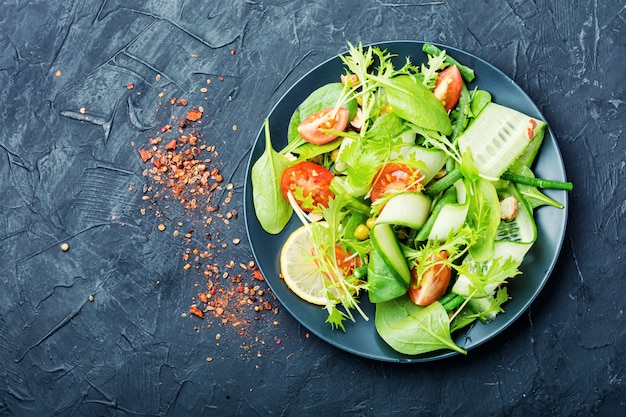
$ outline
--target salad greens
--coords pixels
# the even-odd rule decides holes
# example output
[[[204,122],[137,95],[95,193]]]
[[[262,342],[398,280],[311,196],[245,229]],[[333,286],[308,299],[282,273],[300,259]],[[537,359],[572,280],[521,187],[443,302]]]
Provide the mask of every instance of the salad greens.
[[[535,178],[531,167],[541,145],[546,126],[544,122],[493,102],[490,92],[466,85],[476,77],[473,71],[433,45],[425,44],[426,62],[416,66],[407,58],[399,67],[397,57],[380,48],[349,45],[348,53],[340,56],[346,72],[336,76],[342,81],[328,84],[311,93],[296,109],[289,122],[287,144],[279,153],[273,150],[266,121],[266,150],[252,168],[253,202],[261,226],[270,234],[280,233],[294,211],[305,225],[323,219],[326,227],[312,227],[313,259],[326,276],[328,324],[346,331],[345,320],[355,321],[352,309],[367,319],[359,305],[360,293],[367,292],[369,301],[376,305],[375,326],[380,337],[396,351],[413,355],[444,349],[467,353],[452,340],[453,333],[478,321],[487,323],[503,311],[509,296],[505,283],[521,273],[519,267],[537,236],[532,210],[545,205],[562,208],[561,204],[543,194],[539,188],[572,189],[572,184]],[[316,172],[304,169],[311,162],[320,167]],[[443,71],[455,65],[455,72]],[[340,118],[347,111],[348,121]]]

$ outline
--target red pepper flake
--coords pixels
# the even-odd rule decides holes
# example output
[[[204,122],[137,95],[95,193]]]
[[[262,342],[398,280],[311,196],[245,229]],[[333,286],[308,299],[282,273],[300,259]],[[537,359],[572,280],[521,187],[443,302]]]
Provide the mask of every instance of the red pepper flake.
[[[256,267],[254,267],[253,272],[253,278],[260,281],[264,281],[264,278],[260,270]]]
[[[185,118],[188,120],[193,122],[199,120],[201,117],[202,119],[203,114],[202,112],[196,109],[193,109],[191,110],[185,114]]]
[[[128,90],[132,90],[134,88],[134,84],[130,83],[128,84],[126,85],[128,86],[126,86]]]
[[[200,318],[204,318],[204,314],[202,310],[201,310],[195,305],[193,305],[189,307],[189,309],[190,313]]]
[[[139,149],[139,153],[141,158],[144,163],[151,159],[153,156],[153,152],[149,150],[143,149]]]
[[[196,282],[196,286],[206,288],[194,290],[189,309],[183,316],[195,315],[206,320],[207,325],[195,326],[197,331],[214,326],[232,326],[242,337],[247,335],[248,325],[260,320],[274,316],[278,313],[276,298],[269,289],[263,287],[264,278],[253,261],[240,263],[232,259],[220,259],[227,254],[223,249],[229,241],[234,245],[241,243],[241,239],[230,236],[223,236],[218,227],[238,219],[237,210],[224,209],[231,201],[234,185],[226,181],[220,170],[219,154],[215,146],[204,144],[199,132],[193,129],[192,123],[203,117],[204,109],[200,106],[191,107],[184,117],[173,115],[163,123],[147,138],[146,149],[139,150],[142,160],[148,164],[143,172],[149,181],[143,192],[142,200],[151,202],[150,208],[158,217],[165,216],[159,206],[169,211],[173,203],[179,203],[193,224],[185,227],[182,221],[172,224],[174,237],[186,245],[185,250],[181,253],[183,269],[188,276],[204,280]],[[187,100],[172,97],[169,101],[170,106],[188,106]],[[213,194],[215,190],[219,192],[225,191],[225,196]],[[265,344],[255,336],[254,343]],[[250,350],[251,343],[245,343],[246,349]],[[178,132],[178,137],[173,138],[174,132]],[[241,270],[234,267],[240,264]],[[148,212],[144,207],[142,214]],[[161,224],[162,219],[154,223]],[[162,200],[162,205],[155,200]]]
[[[176,139],[174,139],[169,142],[169,143],[165,145],[165,149],[168,150],[175,150],[177,147],[177,143]]]

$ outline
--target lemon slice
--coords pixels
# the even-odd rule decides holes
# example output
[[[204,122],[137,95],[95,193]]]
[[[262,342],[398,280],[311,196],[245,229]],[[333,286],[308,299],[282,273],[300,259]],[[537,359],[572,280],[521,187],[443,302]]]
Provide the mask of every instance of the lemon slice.
[[[319,223],[313,223],[308,226],[302,226],[293,232],[288,238],[281,251],[280,258],[281,273],[287,286],[297,295],[304,300],[313,304],[324,305],[328,303],[327,290],[324,282],[326,278],[312,256],[315,245],[311,237],[311,232],[307,228],[320,227],[327,225],[323,222]]]

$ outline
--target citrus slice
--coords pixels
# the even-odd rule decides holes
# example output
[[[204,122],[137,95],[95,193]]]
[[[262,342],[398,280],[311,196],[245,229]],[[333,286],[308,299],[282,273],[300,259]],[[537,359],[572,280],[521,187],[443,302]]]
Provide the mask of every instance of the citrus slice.
[[[316,262],[313,256],[315,245],[311,237],[311,232],[308,228],[319,227],[324,227],[325,223],[313,223],[307,226],[302,226],[293,232],[288,238],[281,251],[280,260],[281,273],[286,284],[294,293],[304,300],[313,304],[324,305],[328,303],[327,290],[324,282],[326,278]]]

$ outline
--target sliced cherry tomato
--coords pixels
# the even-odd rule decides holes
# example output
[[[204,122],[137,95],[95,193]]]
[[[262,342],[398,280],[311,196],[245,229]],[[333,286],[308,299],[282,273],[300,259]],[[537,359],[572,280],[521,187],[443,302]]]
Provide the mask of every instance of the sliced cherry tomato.
[[[334,195],[330,190],[330,184],[334,176],[329,170],[315,163],[304,161],[287,168],[283,173],[281,177],[281,190],[286,199],[288,199],[288,191],[291,191],[299,205],[304,211],[310,212],[320,204],[327,207],[329,198],[334,197]],[[305,201],[298,197],[300,194],[296,192],[298,188],[302,190],[302,195]]]
[[[453,65],[440,72],[433,93],[442,103],[447,111],[449,111],[455,107],[458,102],[461,92],[463,84],[462,76],[456,66]]]
[[[443,263],[442,261],[448,258],[447,251],[440,251],[438,255],[434,255],[430,260],[434,263],[422,274],[421,278],[417,276],[416,268],[412,268],[412,281],[409,287],[408,292],[411,299],[415,304],[422,306],[426,306],[431,304],[445,294],[447,288],[449,284],[451,275],[451,268]]]
[[[395,163],[389,163],[379,169],[374,179],[373,185],[370,194],[371,201],[374,202],[384,194],[390,191],[419,191],[422,187],[422,176],[418,170],[410,167],[402,163]]]
[[[344,131],[348,125],[349,113],[348,109],[341,107],[336,110],[333,106],[314,113],[310,115],[299,124],[297,129],[301,137],[307,142],[319,145],[330,142],[339,136],[325,133],[320,129],[328,129],[340,131]]]

